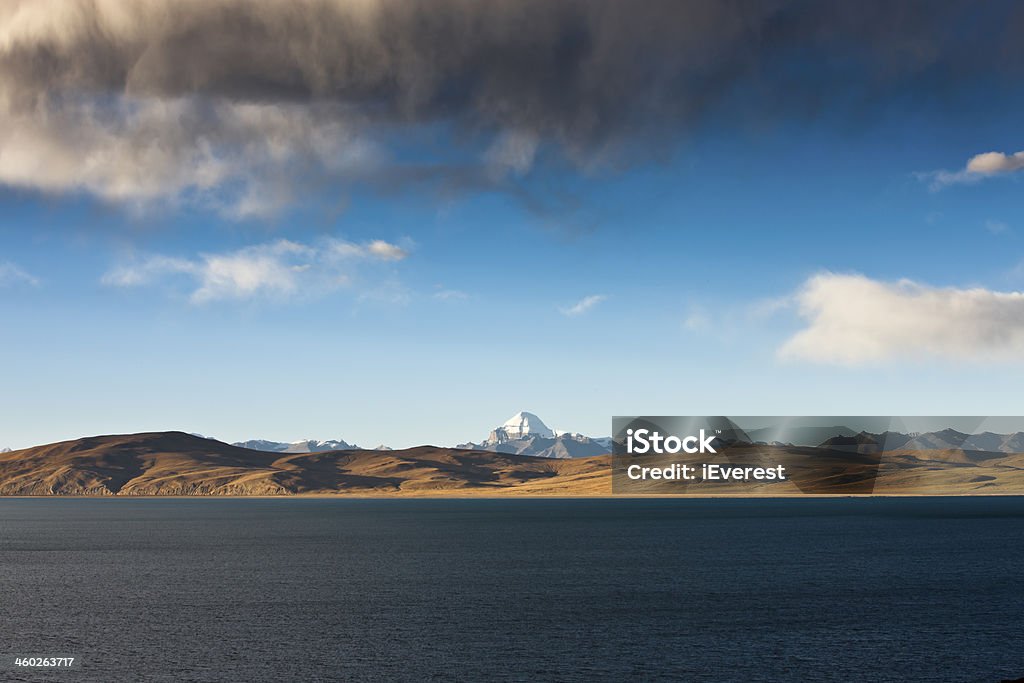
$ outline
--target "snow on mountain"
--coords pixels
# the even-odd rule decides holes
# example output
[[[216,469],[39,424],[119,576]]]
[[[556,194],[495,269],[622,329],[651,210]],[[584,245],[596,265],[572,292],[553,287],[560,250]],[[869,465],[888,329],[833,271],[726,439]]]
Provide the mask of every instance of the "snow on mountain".
[[[341,440],[330,440],[326,441],[310,440],[302,440],[288,443],[256,439],[233,443],[232,445],[253,450],[286,453],[310,453],[353,449],[358,447]]]
[[[544,438],[555,438],[555,433],[535,414],[521,411],[512,416],[502,425],[493,430],[486,441],[492,443],[502,443],[506,441],[521,439],[530,436],[538,436]]]
[[[518,412],[500,426],[493,429],[485,440],[478,444],[472,443],[460,444],[459,448],[481,449],[504,453],[554,458],[565,458],[586,457],[610,453],[610,440],[595,440],[578,433],[551,429],[535,414],[527,412]]]
[[[564,459],[590,457],[609,453],[610,449],[587,437],[577,438],[560,437],[548,438],[537,436],[528,436],[523,438],[512,440],[499,444],[481,444],[479,448],[496,452],[539,457]]]

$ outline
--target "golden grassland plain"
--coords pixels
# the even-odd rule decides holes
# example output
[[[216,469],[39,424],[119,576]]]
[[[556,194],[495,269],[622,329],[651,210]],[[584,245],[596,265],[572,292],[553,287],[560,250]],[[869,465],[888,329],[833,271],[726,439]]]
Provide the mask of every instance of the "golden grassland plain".
[[[565,460],[426,446],[396,451],[353,450],[318,453],[283,454],[249,450],[179,432],[90,437],[0,454],[0,496],[239,496],[468,497],[601,497],[612,495],[611,455]],[[973,454],[956,451],[894,451],[883,454],[872,491],[873,495],[1024,495],[1024,454]],[[685,487],[685,495],[706,497],[725,496],[774,497],[804,495],[792,481],[768,483],[719,482]],[[828,495],[849,495],[858,491],[844,486],[841,475],[821,481],[815,492]],[[665,495],[665,488],[631,492]]]

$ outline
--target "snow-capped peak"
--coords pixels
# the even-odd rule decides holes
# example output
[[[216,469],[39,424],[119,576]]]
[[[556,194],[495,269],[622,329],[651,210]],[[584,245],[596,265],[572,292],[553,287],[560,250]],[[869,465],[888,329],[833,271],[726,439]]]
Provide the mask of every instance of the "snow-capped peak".
[[[461,444],[457,448],[489,450],[494,452],[550,458],[568,458],[604,455],[610,451],[610,439],[595,440],[578,433],[551,429],[537,415],[527,412],[519,412],[500,426],[492,430],[486,440],[478,444],[472,442]]]
[[[514,439],[523,438],[529,435],[534,435],[546,438],[553,438],[555,434],[539,417],[531,413],[522,411],[517,413],[504,423],[501,427],[509,439]]]

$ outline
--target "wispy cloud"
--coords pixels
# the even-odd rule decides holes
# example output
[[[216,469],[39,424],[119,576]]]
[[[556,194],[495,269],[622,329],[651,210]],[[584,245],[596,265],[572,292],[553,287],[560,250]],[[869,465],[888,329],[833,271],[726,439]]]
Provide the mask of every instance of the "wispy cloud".
[[[689,312],[682,322],[684,329],[690,332],[705,332],[713,328],[712,321],[703,307],[691,304]]]
[[[918,173],[917,177],[928,183],[931,191],[938,191],[951,185],[975,183],[990,177],[1015,173],[1024,169],[1024,151],[1011,154],[999,152],[989,152],[978,154],[972,157],[962,169],[955,171],[942,170],[922,173]]]
[[[1012,232],[1009,225],[1002,221],[994,220],[990,220],[985,223],[985,227],[988,232],[994,235],[1004,235]]]
[[[585,297],[570,307],[562,308],[560,310],[563,315],[573,317],[582,315],[588,312],[607,299],[606,295],[593,295]]]
[[[845,275],[826,272],[810,278],[794,296],[800,314],[806,321],[806,326],[790,338],[779,350],[780,357],[826,363],[853,365],[902,358],[940,357],[977,361],[1001,359],[1024,360],[1024,292],[1003,292],[980,288],[933,287],[908,280],[889,282],[874,280],[861,275]]]
[[[10,262],[0,262],[0,286],[14,285],[18,284],[34,286],[39,285],[39,280],[18,266]]]
[[[489,165],[491,173],[498,177],[508,174],[521,176],[527,173],[533,166],[540,140],[536,134],[525,132],[506,132],[498,137],[489,148],[485,154],[485,160]]]
[[[403,306],[409,304],[416,298],[416,294],[401,282],[395,279],[387,279],[387,280],[375,282],[370,286],[362,290],[358,295],[358,301],[362,303],[383,304],[393,306]]]
[[[121,264],[105,274],[102,279],[103,284],[121,287],[136,287],[150,285],[176,277],[183,278],[191,284],[190,302],[198,304],[221,300],[243,300],[257,297],[286,298],[300,294],[321,294],[350,284],[357,263],[372,261],[394,261],[406,258],[407,250],[382,240],[359,244],[336,239],[327,239],[311,245],[285,240],[250,246],[224,253],[205,253],[193,258],[152,255]]]
[[[455,289],[446,289],[442,288],[437,290],[432,294],[432,298],[441,301],[454,301],[469,299],[469,294],[463,291]]]

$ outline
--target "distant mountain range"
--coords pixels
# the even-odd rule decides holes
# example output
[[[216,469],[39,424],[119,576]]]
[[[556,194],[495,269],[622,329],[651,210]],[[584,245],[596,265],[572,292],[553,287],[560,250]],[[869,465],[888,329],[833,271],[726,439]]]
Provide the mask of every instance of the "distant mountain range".
[[[775,428],[730,431],[715,439],[714,444],[723,447],[746,444],[780,446],[820,447],[835,450],[849,450],[863,453],[895,451],[958,451],[1004,453],[1024,453],[1024,431],[1005,434],[986,432],[970,434],[949,428],[925,433],[887,431],[879,433],[857,432],[843,425],[820,427],[787,427],[783,438]],[[578,433],[551,429],[535,414],[522,410],[494,429],[482,441],[460,443],[455,448],[557,459],[583,458],[607,454],[612,451],[612,437],[589,437]],[[327,440],[305,439],[293,442],[254,439],[231,443],[236,447],[271,453],[295,454],[361,450],[359,446],[341,439]],[[381,443],[370,451],[392,451],[391,447]],[[0,453],[10,452],[10,448],[2,448]],[[192,434],[201,438],[211,438],[198,434]]]
[[[394,451],[352,449],[328,452],[286,453],[251,450],[178,431],[89,437],[0,454],[0,496],[271,496],[303,494],[377,496],[480,496],[512,495],[599,496],[612,494],[612,455],[579,458],[532,457],[502,452],[424,446]],[[636,489],[633,494],[689,493],[743,495],[861,494],[1021,494],[1024,490],[1024,453],[985,453],[943,450],[895,451],[887,455],[860,453],[859,448],[878,447],[871,435],[831,436],[828,449],[797,446],[738,447],[734,455],[743,463],[785,463],[792,480],[774,483],[719,482],[710,490],[674,486],[664,480]],[[556,432],[551,438],[531,434],[532,425],[507,442],[535,439],[560,440]]]
[[[313,453],[355,449],[359,447],[341,440],[329,440],[325,441],[311,440],[303,440],[292,442],[280,442],[265,440],[256,439],[230,444],[237,447],[260,451],[282,453]],[[387,448],[382,446],[376,450],[384,450]]]
[[[527,412],[518,412],[503,424],[493,429],[485,440],[479,443],[467,442],[456,447],[477,450],[485,450],[501,453],[560,459],[581,458],[607,454],[611,451],[611,438],[596,439],[577,433],[552,430],[535,414]]]
[[[950,429],[924,433],[906,433],[891,431],[879,433],[857,432],[843,425],[788,428],[783,439],[772,438],[776,429],[754,429],[717,440],[722,445],[744,442],[767,445],[816,446],[839,450],[855,450],[862,453],[904,450],[955,450],[1000,453],[1024,453],[1024,432],[1001,434],[990,432],[969,434]],[[593,457],[611,452],[611,437],[595,438],[576,433],[551,429],[535,414],[521,410],[495,429],[483,441],[459,443],[455,448],[559,459]],[[312,453],[359,449],[357,445],[339,439],[322,441],[311,439],[289,442],[254,439],[231,444],[253,450],[278,453]],[[372,450],[384,451],[392,449],[382,444]]]
[[[578,433],[552,430],[535,414],[523,411],[516,414],[500,426],[492,430],[486,439],[479,443],[470,442],[459,444],[457,448],[473,450],[484,450],[501,453],[563,459],[588,457],[607,454],[611,452],[611,438],[591,438]],[[348,443],[343,440],[303,440],[292,442],[282,442],[259,439],[235,442],[231,445],[252,450],[279,453],[311,453],[358,449],[357,445]],[[385,451],[393,449],[383,444],[372,450]]]
[[[965,451],[999,453],[1024,453],[1024,431],[1010,434],[1000,434],[989,432],[970,434],[947,428],[939,431],[920,433],[905,433],[890,431],[880,433],[856,432],[844,427],[827,428],[815,428],[802,435],[811,439],[803,441],[790,435],[791,439],[784,444],[771,442],[775,445],[813,445],[824,448],[844,450],[855,449],[862,452],[960,450]],[[819,438],[829,431],[833,433],[818,442],[815,436]],[[756,431],[747,434],[752,438]]]

